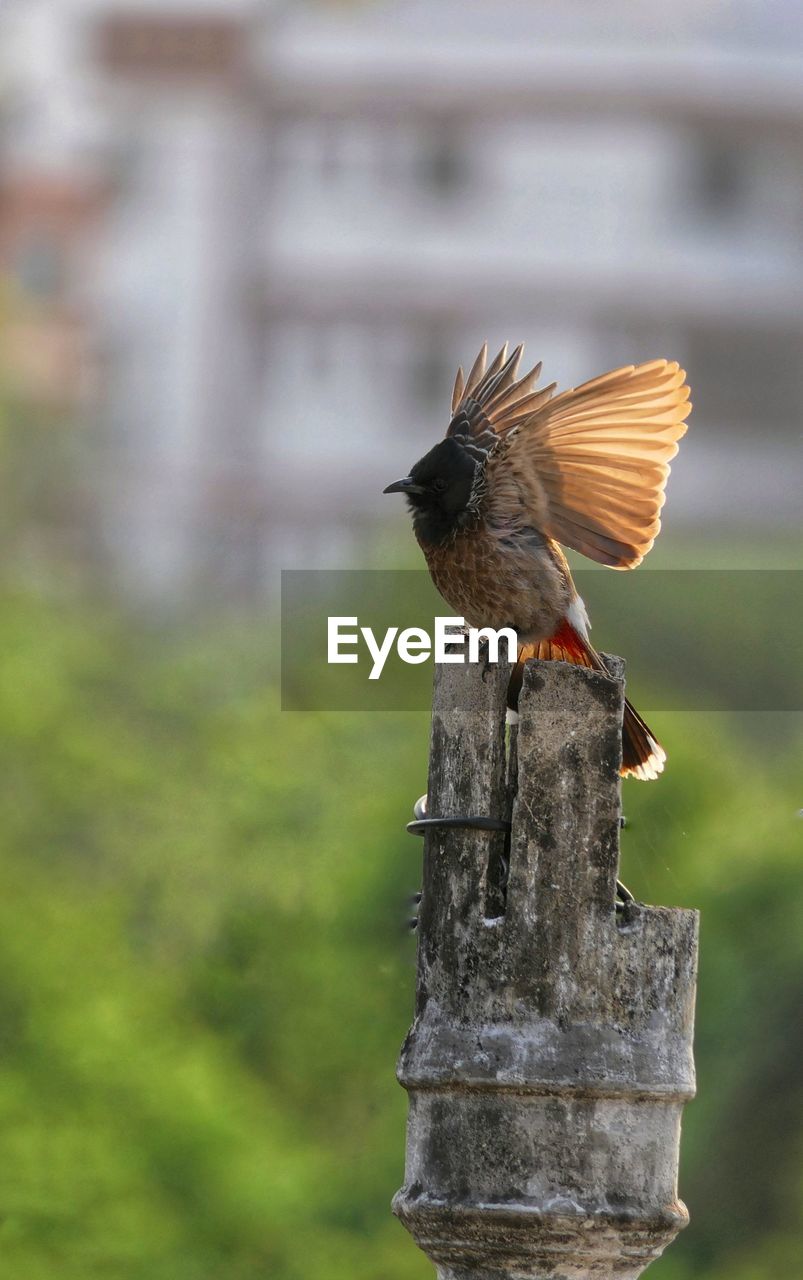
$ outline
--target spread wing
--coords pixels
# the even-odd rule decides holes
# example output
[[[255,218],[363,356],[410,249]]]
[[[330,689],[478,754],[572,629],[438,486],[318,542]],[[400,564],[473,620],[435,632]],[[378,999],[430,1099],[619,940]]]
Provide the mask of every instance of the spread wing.
[[[486,369],[488,350],[485,343],[465,380],[462,368],[458,369],[452,397],[452,416],[446,436],[457,436],[480,444],[487,451],[499,444],[499,436],[522,424],[549,400],[556,384],[538,391],[536,386],[542,367],[540,363],[519,379],[518,370],[523,348],[521,344],[508,356],[508,345],[504,346]]]
[[[517,382],[516,374],[521,353],[520,346],[509,359],[505,347],[486,372],[487,351],[484,347],[464,387],[461,372],[457,376],[449,434],[479,435],[490,430],[506,442],[505,460],[532,494],[534,510],[543,511],[544,533],[604,565],[625,570],[639,564],[658,535],[667,477],[691,408],[685,374],[676,362],[657,360],[637,366],[625,366],[553,397],[554,384],[541,391],[533,390],[540,366]]]

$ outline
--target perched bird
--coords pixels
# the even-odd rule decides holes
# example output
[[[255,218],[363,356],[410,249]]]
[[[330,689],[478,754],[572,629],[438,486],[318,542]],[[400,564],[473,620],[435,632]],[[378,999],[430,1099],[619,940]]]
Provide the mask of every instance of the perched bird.
[[[604,671],[604,663],[589,641],[588,618],[559,543],[614,569],[631,569],[642,561],[658,535],[666,481],[691,407],[683,369],[665,359],[617,369],[557,395],[553,384],[537,390],[541,364],[519,379],[520,345],[508,356],[506,344],[488,367],[485,345],[466,378],[458,369],[447,436],[415,464],[408,476],[389,485],[384,493],[403,492],[411,509],[414,530],[436,587],[449,605],[473,627],[514,628],[520,645],[508,702],[515,707],[526,658],[559,659]],[[667,755],[630,702],[625,702],[622,774],[652,780],[662,771]]]

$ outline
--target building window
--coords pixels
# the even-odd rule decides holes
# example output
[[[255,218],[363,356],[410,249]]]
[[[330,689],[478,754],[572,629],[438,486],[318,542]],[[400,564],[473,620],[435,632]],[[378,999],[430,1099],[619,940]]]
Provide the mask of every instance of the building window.
[[[59,243],[44,233],[33,235],[18,246],[13,258],[13,273],[20,287],[31,297],[42,300],[51,299],[58,295],[62,288],[64,275],[61,247]]]
[[[692,179],[692,189],[698,210],[707,218],[726,219],[739,212],[747,196],[748,177],[744,149],[732,145],[724,140],[708,139],[701,142],[696,149]]]
[[[443,410],[454,376],[451,352],[440,346],[436,339],[422,345],[415,360],[412,371],[412,387],[415,403],[425,413]]]
[[[418,161],[418,177],[421,185],[438,198],[448,199],[462,193],[468,184],[469,176],[469,165],[467,155],[458,138],[452,133],[437,133],[430,137],[424,139]]]

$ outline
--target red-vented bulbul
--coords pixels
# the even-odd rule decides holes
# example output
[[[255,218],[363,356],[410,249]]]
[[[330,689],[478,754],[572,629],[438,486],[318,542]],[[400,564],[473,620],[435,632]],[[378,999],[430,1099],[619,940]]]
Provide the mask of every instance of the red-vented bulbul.
[[[684,372],[676,362],[661,360],[617,369],[555,396],[555,384],[537,390],[540,364],[519,380],[520,346],[508,357],[506,344],[488,368],[485,345],[466,379],[458,369],[452,399],[452,416],[445,438],[415,464],[409,475],[383,491],[404,493],[411,508],[414,530],[436,587],[452,609],[472,627],[514,628],[520,644],[509,700],[515,706],[524,661],[531,657],[562,660],[604,671],[604,663],[589,641],[587,616],[559,542],[611,568],[630,569],[641,563],[659,532],[666,479],[691,407]],[[650,780],[661,772],[667,755],[629,701],[625,703],[622,774]]]

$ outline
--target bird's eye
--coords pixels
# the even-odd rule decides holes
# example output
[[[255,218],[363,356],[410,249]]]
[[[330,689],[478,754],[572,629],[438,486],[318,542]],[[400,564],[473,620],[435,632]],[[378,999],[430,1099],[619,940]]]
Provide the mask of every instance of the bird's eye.
[[[444,479],[439,477],[434,480],[432,486],[433,490],[437,493],[442,493],[446,489],[447,485]]]

